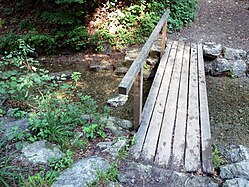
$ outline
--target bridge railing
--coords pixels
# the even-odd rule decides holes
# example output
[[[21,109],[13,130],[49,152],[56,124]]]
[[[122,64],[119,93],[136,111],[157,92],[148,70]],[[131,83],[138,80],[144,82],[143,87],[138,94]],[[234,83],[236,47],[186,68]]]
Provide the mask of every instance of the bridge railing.
[[[166,34],[167,22],[170,10],[167,10],[163,15],[160,20],[157,24],[147,41],[139,53],[137,57],[130,67],[128,71],[120,83],[118,87],[118,91],[120,95],[121,94],[128,95],[131,88],[134,83],[134,129],[137,130],[139,126],[141,119],[142,109],[142,105],[143,83],[143,65],[146,59],[147,58],[153,44],[157,39],[161,30],[162,30],[162,37],[161,44],[160,57],[162,57],[165,48],[166,42]]]

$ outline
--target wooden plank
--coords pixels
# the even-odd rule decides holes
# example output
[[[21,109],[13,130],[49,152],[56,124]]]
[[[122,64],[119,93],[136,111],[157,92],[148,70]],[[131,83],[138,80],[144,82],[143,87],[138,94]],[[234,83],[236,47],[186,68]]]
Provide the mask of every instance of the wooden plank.
[[[160,60],[162,58],[164,50],[165,50],[166,38],[166,34],[167,22],[165,22],[163,26],[162,33],[161,43],[160,56]]]
[[[158,91],[162,80],[169,55],[171,49],[172,43],[173,42],[169,41],[168,40],[166,49],[164,54],[159,64],[156,74],[149,93],[146,102],[144,106],[144,109],[142,113],[141,122],[140,128],[139,128],[137,133],[136,134],[136,144],[132,147],[130,151],[135,159],[138,159],[140,155],[143,145],[144,141],[148,128],[151,117],[152,111],[153,113],[155,103],[158,95]]]
[[[196,171],[201,170],[200,149],[200,132],[199,115],[198,86],[198,82],[197,61],[197,48],[196,44],[191,43],[191,49],[190,70],[189,91],[188,108],[187,129],[186,139],[186,143],[185,162],[185,167],[188,172]]]
[[[147,161],[154,161],[158,140],[159,135],[162,123],[165,107],[165,105],[169,89],[173,67],[174,67],[174,62],[177,49],[178,42],[174,40],[172,47],[169,57],[168,61],[160,88],[158,94],[158,96],[150,123],[148,131],[146,137],[141,155],[142,158]]]
[[[172,167],[175,169],[181,168],[184,166],[184,162],[185,142],[185,138],[187,115],[188,86],[189,72],[190,52],[190,44],[188,43],[187,42],[184,49],[183,62],[181,74],[181,79],[179,91],[178,104],[177,108],[176,119],[174,137],[173,147],[172,154]]]
[[[119,87],[118,89],[120,94],[125,94],[126,96],[129,92],[138,73],[139,73],[141,65],[146,59],[150,51],[152,45],[156,40],[165,22],[167,21],[168,17],[170,11],[168,9],[161,18],[160,20],[151,34],[149,38],[145,44],[144,45],[142,49],[139,53],[137,57],[131,66],[119,85]]]
[[[201,149],[202,163],[202,168],[204,173],[212,173],[213,171],[212,158],[211,139],[210,124],[209,119],[208,104],[206,87],[205,74],[204,67],[203,54],[202,45],[198,43],[198,58],[199,78],[199,88],[200,108],[200,114],[201,134],[201,145],[202,151]]]
[[[133,129],[136,130],[139,128],[141,118],[142,108],[142,104],[143,88],[143,65],[142,63],[141,68],[139,74],[138,74],[134,83],[134,124]]]
[[[167,166],[169,162],[171,154],[172,138],[175,122],[175,118],[177,106],[177,100],[178,96],[180,79],[181,75],[182,60],[183,58],[184,44],[183,42],[180,42],[177,49],[176,57],[172,60],[174,64],[173,72],[169,88],[168,97],[166,102],[165,103],[165,112],[163,117],[162,126],[159,139],[157,151],[155,159],[155,162],[159,165],[165,165]],[[161,88],[162,90],[166,89],[164,85]]]

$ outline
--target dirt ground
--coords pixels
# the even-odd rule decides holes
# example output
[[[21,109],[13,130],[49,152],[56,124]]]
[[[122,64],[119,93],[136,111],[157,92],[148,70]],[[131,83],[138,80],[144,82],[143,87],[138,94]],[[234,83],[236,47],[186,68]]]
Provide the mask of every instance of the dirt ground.
[[[177,39],[193,41],[199,41],[201,42],[206,41],[210,41],[222,44],[228,47],[236,48],[240,48],[245,50],[249,50],[249,0],[199,0],[199,7],[198,14],[195,21],[188,27],[184,28],[179,32],[172,34],[169,37],[173,39]]]

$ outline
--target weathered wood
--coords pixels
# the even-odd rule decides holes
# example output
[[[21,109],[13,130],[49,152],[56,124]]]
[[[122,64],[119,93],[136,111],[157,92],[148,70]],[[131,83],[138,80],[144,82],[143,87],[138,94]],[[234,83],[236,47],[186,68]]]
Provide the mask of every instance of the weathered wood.
[[[177,41],[173,42],[172,47],[166,67],[162,82],[161,83],[156,102],[154,111],[151,119],[150,124],[146,137],[143,148],[142,155],[141,155],[144,160],[150,161],[154,161],[158,140],[159,135],[161,127],[165,109],[165,102],[166,102],[170,84],[173,66],[174,66],[174,62],[178,43]]]
[[[190,70],[189,91],[188,110],[187,127],[186,142],[185,169],[190,172],[195,171],[201,170],[200,148],[200,134],[199,113],[198,83],[197,54],[197,49],[196,44],[191,43],[191,49]]]
[[[173,65],[174,63],[174,68],[171,69],[172,73],[172,75],[170,83],[169,88],[165,87],[165,85],[162,85],[162,90],[167,89],[168,91],[168,95],[167,100],[164,105],[165,105],[165,112],[163,118],[161,131],[160,133],[158,147],[156,155],[155,162],[159,165],[163,165],[167,167],[170,159],[171,153],[171,148],[173,139],[172,138],[175,122],[176,113],[177,105],[178,90],[180,80],[182,63],[183,55],[184,44],[183,42],[179,42],[176,53],[176,54],[174,58],[174,53],[172,54],[173,58],[171,60],[169,57],[169,64],[172,60]]]
[[[202,50],[201,44],[192,44],[181,42],[168,42],[165,53],[162,57],[157,72],[147,99],[144,108],[141,118],[141,125],[136,135],[137,143],[132,147],[131,152],[134,158],[144,160],[159,165],[176,170],[184,170],[190,172],[202,171],[205,173],[212,173],[213,169],[211,157],[212,157],[211,146],[211,138],[208,109],[208,104],[206,90],[204,66]]]
[[[198,59],[199,79],[199,90],[200,110],[200,114],[201,134],[201,141],[202,145],[201,148],[202,164],[203,172],[206,173],[212,173],[213,171],[212,159],[211,140],[210,124],[209,119],[208,104],[206,87],[205,74],[204,67],[203,54],[202,45],[198,43]]]
[[[160,20],[151,34],[149,38],[145,44],[142,49],[139,53],[137,57],[131,66],[119,85],[119,93],[127,95],[129,92],[136,77],[140,70],[141,65],[146,59],[150,51],[152,45],[156,40],[164,24],[167,20],[169,14],[169,10],[167,10],[161,18]]]
[[[160,56],[160,60],[163,55],[163,53],[165,49],[166,39],[166,35],[167,21],[166,21],[163,26],[162,33],[161,43]]]
[[[171,48],[172,44],[173,43],[169,41],[165,50],[165,52],[158,67],[156,74],[149,93],[146,101],[142,115],[140,128],[139,128],[137,133],[136,134],[136,143],[131,149],[132,156],[136,159],[137,159],[141,156],[140,155],[143,145],[148,128],[151,119],[151,115],[154,109],[154,106],[157,99],[159,89],[164,73],[167,62]]]
[[[138,128],[140,123],[142,110],[142,103],[143,87],[143,63],[140,68],[140,71],[137,77],[136,78],[134,85],[134,127],[133,127],[136,131]]]
[[[185,146],[185,142],[187,114],[188,91],[189,68],[190,55],[190,45],[191,44],[187,43],[185,45],[183,57],[183,62],[181,74],[181,78],[179,91],[178,104],[176,116],[176,121],[174,134],[174,138],[172,154],[172,167],[175,169],[179,168],[179,169],[184,167],[184,160]]]

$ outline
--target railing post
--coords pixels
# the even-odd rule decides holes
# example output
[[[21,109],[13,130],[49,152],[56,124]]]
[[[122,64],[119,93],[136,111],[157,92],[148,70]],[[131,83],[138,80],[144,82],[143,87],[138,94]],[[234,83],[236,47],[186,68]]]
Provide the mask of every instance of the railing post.
[[[161,59],[165,49],[166,39],[166,35],[167,21],[165,21],[162,29],[162,33],[161,46],[160,55],[160,59]]]
[[[135,80],[134,85],[134,130],[137,130],[139,127],[141,119],[142,107],[142,103],[143,87],[143,64],[142,62],[140,70]]]

